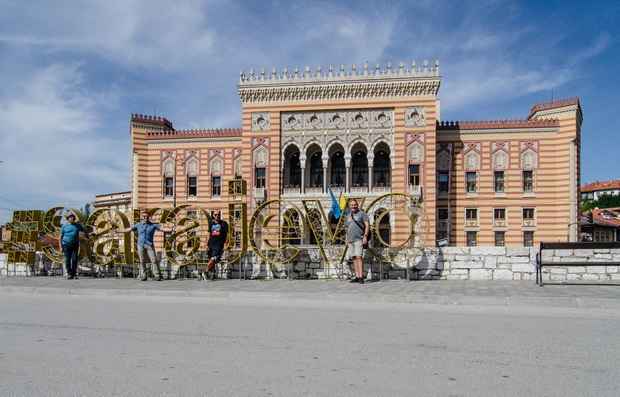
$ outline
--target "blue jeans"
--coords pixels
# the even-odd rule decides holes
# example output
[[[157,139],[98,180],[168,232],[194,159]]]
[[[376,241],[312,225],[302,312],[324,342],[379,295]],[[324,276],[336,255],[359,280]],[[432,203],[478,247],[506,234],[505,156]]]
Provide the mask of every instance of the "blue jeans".
[[[68,277],[72,277],[76,276],[77,272],[78,263],[79,243],[72,244],[64,243],[63,241],[62,246],[64,251],[65,257],[65,266],[66,272]]]

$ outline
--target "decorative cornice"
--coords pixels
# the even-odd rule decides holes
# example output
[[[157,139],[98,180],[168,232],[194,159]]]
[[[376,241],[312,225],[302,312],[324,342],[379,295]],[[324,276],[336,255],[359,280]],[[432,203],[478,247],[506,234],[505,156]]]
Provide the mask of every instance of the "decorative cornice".
[[[199,138],[193,138],[187,137],[184,139],[151,139],[147,141],[147,146],[173,146],[190,145],[211,144],[215,143],[224,144],[241,144],[242,140],[241,137],[215,137],[209,138],[205,137]]]
[[[532,107],[530,115],[528,118],[534,120],[546,118],[557,118],[569,115],[576,115],[577,119],[577,124],[579,127],[582,123],[583,118],[578,97],[567,98],[538,104]]]
[[[500,136],[504,137],[513,136],[547,135],[553,135],[557,134],[558,128],[550,128],[546,129],[511,130],[501,129],[475,130],[437,130],[437,139],[460,138],[466,138],[488,136]]]
[[[578,97],[570,97],[572,98],[567,98],[546,102],[540,103],[533,106],[531,110],[531,114],[541,110],[562,107],[570,105],[578,105],[579,101]]]
[[[558,118],[564,116],[577,114],[577,119],[580,125],[581,123],[581,112],[578,105],[570,105],[570,106],[555,108],[551,108],[537,111],[530,116],[530,120],[541,120],[545,119]]]
[[[469,130],[492,129],[511,129],[551,127],[559,127],[561,123],[556,119],[531,120],[527,119],[513,119],[511,120],[489,120],[467,121],[449,121],[441,122],[437,121],[436,126],[437,130]]]
[[[140,124],[147,124],[150,128],[147,127],[147,129],[151,129],[154,125],[159,125],[159,129],[158,127],[157,130],[169,129],[173,129],[173,124],[168,120],[162,117],[152,116],[137,114],[132,114],[131,119],[132,123],[136,122]]]
[[[244,71],[241,71],[238,92],[243,103],[260,103],[294,101],[311,101],[354,100],[393,97],[407,97],[436,96],[440,84],[439,65],[437,60],[434,67],[429,67],[428,61],[424,61],[422,68],[416,68],[416,64],[412,61],[412,69],[405,69],[403,61],[399,63],[397,70],[393,70],[391,62],[387,64],[387,69],[380,70],[380,63],[375,64],[375,70],[369,70],[367,61],[364,65],[363,71],[358,71],[356,65],[352,65],[352,71],[344,71],[344,65],[340,65],[340,72],[334,73],[332,64],[328,68],[328,72],[324,73],[321,66],[317,66],[317,73],[310,73],[311,69],[307,66],[304,73],[300,74],[298,66],[293,69],[294,74],[288,74],[288,68],[283,68],[283,74],[277,74],[277,70],[273,68],[270,75],[266,75],[265,69],[261,69],[260,76],[255,75],[254,70],[250,69],[250,75],[246,76]]]
[[[241,137],[242,133],[242,128],[224,128],[222,129],[211,129],[189,130],[156,131],[147,132],[145,139],[149,140],[154,139],[186,139],[207,138],[230,137]]]

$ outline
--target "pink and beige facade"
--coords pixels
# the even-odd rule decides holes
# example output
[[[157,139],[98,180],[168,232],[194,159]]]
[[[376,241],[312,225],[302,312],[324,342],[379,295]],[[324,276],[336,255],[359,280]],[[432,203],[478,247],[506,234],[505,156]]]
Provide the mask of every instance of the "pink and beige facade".
[[[301,200],[316,198],[328,209],[332,206],[328,185],[337,195],[341,189],[346,197],[363,197],[369,201],[389,193],[401,193],[413,196],[422,204],[427,220],[427,246],[529,246],[544,241],[574,241],[578,240],[581,108],[575,98],[536,105],[524,119],[453,122],[441,121],[438,94],[441,80],[438,61],[431,65],[426,60],[423,64],[374,66],[328,68],[260,71],[241,72],[238,90],[242,103],[241,128],[202,130],[175,130],[171,122],[159,117],[132,115],[131,132],[133,154],[131,199],[133,208],[173,208],[185,204],[210,210],[221,209],[227,216],[228,204],[242,202],[248,204],[248,218],[256,207],[267,200],[279,199],[302,207]],[[391,224],[383,225],[388,240],[408,233],[407,225]],[[229,194],[229,181],[245,180],[248,194]],[[307,228],[297,243],[310,246],[317,242]]]

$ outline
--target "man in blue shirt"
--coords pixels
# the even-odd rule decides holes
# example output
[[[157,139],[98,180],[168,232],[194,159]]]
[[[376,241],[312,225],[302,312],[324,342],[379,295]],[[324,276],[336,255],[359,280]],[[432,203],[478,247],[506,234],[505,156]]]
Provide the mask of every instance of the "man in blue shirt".
[[[138,237],[137,250],[140,261],[140,275],[141,281],[147,281],[146,264],[145,250],[151,261],[154,280],[159,281],[161,280],[159,265],[154,247],[154,235],[156,230],[167,232],[174,231],[176,227],[166,227],[150,222],[150,216],[148,212],[145,211],[141,213],[141,222],[127,228],[113,230],[112,233],[124,233],[132,231],[138,231]]]
[[[73,213],[66,216],[67,223],[61,227],[58,243],[62,252],[65,254],[65,264],[67,279],[77,279],[78,257],[80,243],[79,238],[80,233],[87,235],[89,234],[80,223],[76,223],[76,217]]]

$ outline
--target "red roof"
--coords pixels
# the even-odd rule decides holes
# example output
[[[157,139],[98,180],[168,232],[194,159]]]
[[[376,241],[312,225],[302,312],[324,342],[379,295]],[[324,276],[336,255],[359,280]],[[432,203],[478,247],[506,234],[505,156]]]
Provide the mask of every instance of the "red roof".
[[[581,192],[601,191],[610,190],[620,189],[620,180],[613,180],[609,181],[597,181],[593,183],[588,184],[581,188]]]
[[[620,207],[612,208],[592,209],[593,214],[593,218],[596,224],[603,226],[616,227],[620,227],[620,218],[618,217],[620,214]],[[610,212],[611,216],[608,218],[602,215],[603,212]],[[589,211],[587,211],[582,213],[582,217],[586,218]]]

